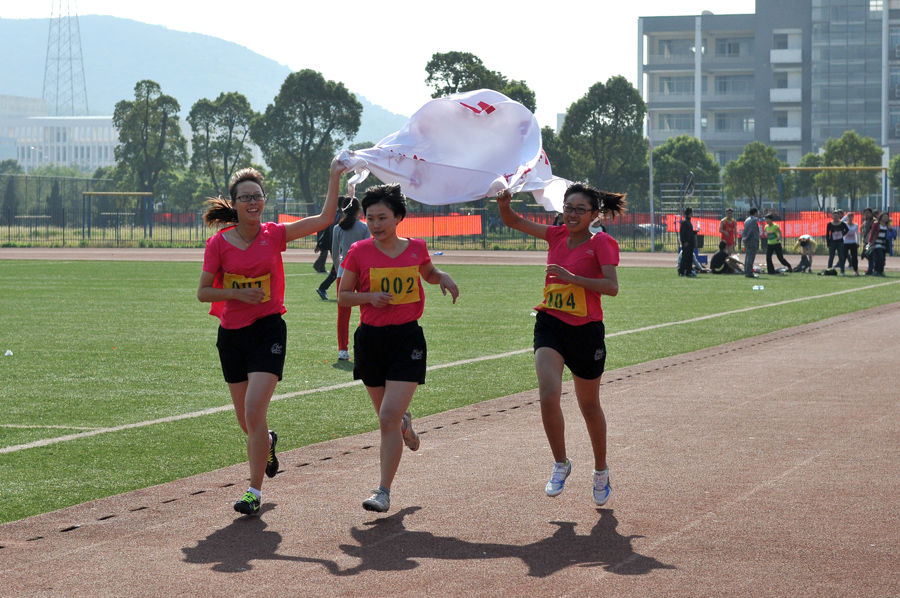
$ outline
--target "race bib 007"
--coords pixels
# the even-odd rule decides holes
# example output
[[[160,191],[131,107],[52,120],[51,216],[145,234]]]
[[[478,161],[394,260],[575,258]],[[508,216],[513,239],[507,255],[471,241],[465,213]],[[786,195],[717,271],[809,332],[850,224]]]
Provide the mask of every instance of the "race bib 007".
[[[549,284],[544,289],[544,301],[542,305],[547,309],[552,309],[568,313],[577,316],[582,317],[587,315],[587,309],[585,292],[584,288],[576,285],[566,284]]]
[[[418,265],[399,268],[370,268],[369,273],[370,285],[370,292],[384,292],[394,295],[389,304],[395,305],[413,303],[420,301]]]
[[[259,288],[263,289],[265,294],[262,302],[266,302],[270,300],[270,284],[271,272],[263,276],[254,278],[248,278],[241,275],[229,273],[225,272],[223,280],[223,288],[228,289]]]

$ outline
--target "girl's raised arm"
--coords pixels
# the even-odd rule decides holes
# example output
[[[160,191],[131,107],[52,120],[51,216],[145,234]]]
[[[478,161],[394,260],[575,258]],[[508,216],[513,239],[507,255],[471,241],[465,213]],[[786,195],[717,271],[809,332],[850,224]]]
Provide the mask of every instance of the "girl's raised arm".
[[[512,210],[510,205],[511,195],[508,190],[503,190],[497,194],[496,198],[501,218],[504,224],[509,227],[543,240],[547,240],[547,231],[549,226],[545,225],[523,218]]]

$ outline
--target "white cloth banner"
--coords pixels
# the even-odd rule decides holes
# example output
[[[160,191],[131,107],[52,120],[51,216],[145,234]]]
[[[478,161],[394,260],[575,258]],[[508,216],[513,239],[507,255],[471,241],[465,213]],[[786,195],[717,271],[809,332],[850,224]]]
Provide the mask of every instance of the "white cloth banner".
[[[402,129],[386,137],[372,148],[341,152],[338,157],[346,167],[357,173],[349,182],[356,185],[372,172],[384,183],[399,183],[405,195],[421,203],[439,205],[477,200],[505,189],[515,192],[530,192],[547,211],[562,211],[563,195],[570,182],[553,175],[549,161],[542,147],[541,133],[535,116],[521,104],[493,90],[478,90],[451,95],[430,101],[417,111]]]

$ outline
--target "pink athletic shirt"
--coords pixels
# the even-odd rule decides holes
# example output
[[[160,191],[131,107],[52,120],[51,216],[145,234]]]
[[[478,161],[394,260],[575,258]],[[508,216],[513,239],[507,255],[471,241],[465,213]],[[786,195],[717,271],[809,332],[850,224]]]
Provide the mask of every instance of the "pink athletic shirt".
[[[284,273],[281,253],[286,250],[286,233],[284,224],[263,223],[257,236],[246,250],[241,250],[227,241],[221,233],[234,227],[223,229],[207,240],[202,271],[215,275],[214,288],[222,288],[227,275],[232,285],[267,285],[270,296],[269,300],[256,305],[234,300],[213,303],[209,313],[219,318],[223,328],[230,329],[242,328],[265,316],[285,313],[284,300]]]
[[[373,238],[354,242],[342,263],[343,269],[357,274],[360,292],[373,292],[384,291],[395,295],[395,299],[404,302],[379,308],[367,303],[360,306],[362,323],[374,326],[398,325],[417,320],[423,315],[425,296],[421,279],[418,273],[419,267],[431,263],[425,240],[411,238],[408,247],[398,256],[392,259],[376,247]],[[371,288],[373,268],[378,282],[378,288]]]
[[[557,264],[575,275],[591,278],[603,278],[601,267],[605,265],[619,266],[619,246],[611,236],[603,232],[596,233],[590,240],[571,250],[567,247],[568,231],[565,226],[550,226],[547,231],[547,239],[549,246],[547,265]],[[562,291],[560,305],[563,309],[548,306],[548,298],[535,308],[558,318],[571,325],[582,325],[592,321],[603,321],[601,294],[583,289],[586,313],[582,316],[564,311],[569,297],[567,290]],[[548,274],[545,278],[545,286],[564,284]]]

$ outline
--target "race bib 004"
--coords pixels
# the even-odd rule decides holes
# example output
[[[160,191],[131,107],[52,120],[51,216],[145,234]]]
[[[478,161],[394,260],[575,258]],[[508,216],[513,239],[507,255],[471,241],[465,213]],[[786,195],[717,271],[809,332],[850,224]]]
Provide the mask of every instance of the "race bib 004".
[[[549,284],[544,289],[544,302],[541,304],[547,309],[552,309],[568,313],[577,316],[582,317],[587,315],[587,309],[585,292],[584,288],[576,285],[566,284]]]
[[[262,302],[266,302],[270,300],[270,283],[271,273],[255,278],[248,278],[241,275],[229,273],[225,272],[223,280],[223,288],[227,289],[258,288],[263,289],[265,294]]]
[[[420,301],[418,265],[399,268],[370,268],[369,273],[370,282],[369,286],[371,292],[384,292],[394,295],[389,304],[395,305],[413,303]]]

